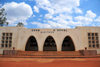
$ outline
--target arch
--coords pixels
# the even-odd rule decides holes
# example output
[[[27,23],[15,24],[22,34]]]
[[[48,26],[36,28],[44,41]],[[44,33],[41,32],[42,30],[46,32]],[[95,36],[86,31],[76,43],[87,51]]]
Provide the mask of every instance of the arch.
[[[38,51],[38,46],[36,38],[34,36],[30,36],[27,41],[25,49],[25,51]]]
[[[66,36],[63,41],[62,46],[62,51],[75,51],[75,47],[72,39],[70,36]]]
[[[57,51],[56,43],[53,37],[52,36],[48,36],[45,41],[44,43],[43,50],[44,51]]]

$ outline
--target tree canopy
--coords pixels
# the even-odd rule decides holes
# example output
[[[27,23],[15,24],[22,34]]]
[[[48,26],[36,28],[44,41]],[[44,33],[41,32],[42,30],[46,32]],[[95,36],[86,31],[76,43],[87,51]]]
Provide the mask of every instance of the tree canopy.
[[[24,27],[24,24],[21,22],[20,21],[17,25],[17,27]]]
[[[1,27],[6,26],[9,24],[9,22],[8,24],[6,16],[8,14],[5,13],[5,9],[4,8],[0,8],[0,26],[3,26]]]

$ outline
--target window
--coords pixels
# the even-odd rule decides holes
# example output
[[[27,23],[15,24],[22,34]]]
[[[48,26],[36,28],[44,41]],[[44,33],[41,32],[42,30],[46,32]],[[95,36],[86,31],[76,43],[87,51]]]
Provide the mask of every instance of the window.
[[[98,33],[88,33],[88,40],[89,48],[99,48],[99,38]]]
[[[93,44],[94,49],[95,48],[95,44]]]
[[[99,44],[96,44],[96,47],[99,47]]]
[[[2,49],[4,46],[4,44],[1,44]]]
[[[91,37],[88,37],[88,39],[91,39]]]
[[[98,40],[98,37],[96,37],[96,40]]]
[[[91,45],[88,46],[91,47]]]
[[[88,42],[91,43],[91,41]]]
[[[5,36],[5,33],[3,33],[3,36]]]
[[[12,41],[9,41],[9,43],[12,43]]]
[[[98,33],[95,33],[95,36],[98,36]]]
[[[5,43],[5,47],[8,47],[7,43],[6,45]]]
[[[99,43],[97,40],[96,43]]]
[[[9,47],[11,47],[11,44],[9,44]]]
[[[32,29],[32,31],[40,31],[40,29]]]
[[[12,37],[9,37],[10,40],[12,40]]]
[[[5,42],[8,43],[8,41]]]
[[[92,33],[92,36],[94,36],[94,33]]]
[[[6,40],[8,40],[8,37],[6,37]]]
[[[12,36],[12,33],[10,33],[10,36]]]
[[[4,41],[1,42],[4,43]]]
[[[2,33],[2,34],[1,47],[3,48],[7,48],[12,46],[12,33]]]
[[[68,31],[65,29],[57,29],[57,31]]]
[[[90,33],[88,33],[88,36],[90,36]]]
[[[8,33],[6,33],[6,36],[8,36]]]
[[[2,36],[2,40],[5,40],[4,36],[3,38]]]
[[[92,37],[92,40],[94,40],[94,37]]]
[[[95,41],[92,41],[92,43],[95,43]]]

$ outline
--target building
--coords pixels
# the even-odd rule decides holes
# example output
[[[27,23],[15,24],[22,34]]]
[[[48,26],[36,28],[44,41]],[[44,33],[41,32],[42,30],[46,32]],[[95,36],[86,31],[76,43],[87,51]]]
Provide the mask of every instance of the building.
[[[77,27],[73,29],[28,29],[24,27],[0,27],[0,54],[4,53],[3,52],[3,50],[11,50],[16,49],[14,50],[30,51],[71,51],[86,50],[84,49],[91,50],[97,50],[97,53],[100,54],[100,27]]]

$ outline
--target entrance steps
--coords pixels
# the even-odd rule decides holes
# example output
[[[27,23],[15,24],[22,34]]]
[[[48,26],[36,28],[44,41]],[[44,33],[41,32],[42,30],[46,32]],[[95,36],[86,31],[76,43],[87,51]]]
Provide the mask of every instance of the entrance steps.
[[[28,57],[26,56],[35,57],[60,57],[73,56],[81,56],[81,53],[78,51],[14,51],[8,50],[10,51],[6,51],[5,50],[4,55],[9,56],[25,56]]]
[[[81,55],[79,51],[65,51],[61,52],[53,51],[43,51],[45,52],[39,51],[20,51],[16,54],[18,55],[29,56],[80,56]]]

